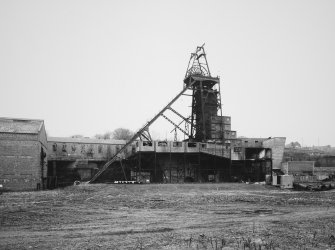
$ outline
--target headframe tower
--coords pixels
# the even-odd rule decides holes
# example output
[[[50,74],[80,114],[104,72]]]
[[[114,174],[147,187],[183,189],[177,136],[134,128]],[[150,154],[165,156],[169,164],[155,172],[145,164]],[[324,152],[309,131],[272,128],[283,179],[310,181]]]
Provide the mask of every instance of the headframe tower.
[[[152,141],[149,131],[149,127],[160,117],[164,118],[172,124],[175,128],[170,132],[179,130],[188,136],[187,142],[204,142],[213,141],[224,144],[224,127],[222,113],[220,89],[220,81],[219,77],[212,77],[208,65],[204,45],[197,47],[195,52],[191,54],[183,83],[183,89],[164,107],[150,120],[139,130],[134,135],[130,140],[117,151],[114,155],[96,174],[89,182],[92,183],[114,162],[119,160],[122,153],[138,139],[143,140]],[[191,115],[188,119],[171,107],[182,95],[192,96]],[[178,124],[176,123],[164,114],[168,109],[184,120]],[[185,130],[179,126],[185,121]],[[191,92],[191,94],[185,94],[185,92]],[[223,147],[222,149],[222,155],[224,154]]]
[[[190,119],[190,124],[189,139],[192,140],[205,142],[209,140],[214,140],[224,142],[223,123],[222,119],[220,119],[220,124],[215,125],[212,121],[217,120],[217,117],[222,117],[222,110],[220,88],[220,77],[212,77],[210,72],[204,47],[204,45],[197,47],[195,52],[191,54],[184,80],[184,86],[190,86],[189,89],[192,93],[192,109]],[[191,85],[189,85],[190,82],[195,82]]]

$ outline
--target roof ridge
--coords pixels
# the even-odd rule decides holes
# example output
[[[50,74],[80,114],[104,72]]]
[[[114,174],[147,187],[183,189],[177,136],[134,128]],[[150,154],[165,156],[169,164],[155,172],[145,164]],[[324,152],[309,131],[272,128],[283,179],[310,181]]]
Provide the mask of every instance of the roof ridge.
[[[20,121],[40,121],[44,122],[44,120],[42,119],[24,118],[18,118],[4,117],[0,117],[0,120],[5,120]]]
[[[10,118],[0,117],[0,132],[3,133],[27,134],[39,134],[42,130],[44,124],[44,120],[30,119],[14,118]]]

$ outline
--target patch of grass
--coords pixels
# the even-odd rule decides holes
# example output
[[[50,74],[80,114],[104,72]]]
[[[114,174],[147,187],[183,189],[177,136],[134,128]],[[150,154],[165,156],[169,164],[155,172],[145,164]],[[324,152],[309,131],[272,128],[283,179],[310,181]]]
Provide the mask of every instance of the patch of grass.
[[[320,249],[335,248],[335,192],[294,192],[255,185],[221,183],[219,184],[161,184],[139,185],[115,185],[101,184],[73,186],[50,191],[11,193],[5,193],[0,196],[0,248],[14,249],[32,245],[38,249],[196,249]]]

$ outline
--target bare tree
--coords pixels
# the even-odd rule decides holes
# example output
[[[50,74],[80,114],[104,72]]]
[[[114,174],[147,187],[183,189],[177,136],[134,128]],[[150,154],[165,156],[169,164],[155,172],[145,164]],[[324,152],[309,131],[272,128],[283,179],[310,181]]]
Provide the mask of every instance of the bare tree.
[[[107,132],[106,132],[103,134],[97,134],[93,137],[96,139],[111,139],[112,137],[112,135],[113,133],[109,131]]]
[[[292,142],[286,145],[286,147],[291,148],[301,148],[301,144],[300,143],[296,141],[297,142]]]
[[[112,133],[112,137],[113,139],[122,140],[129,140],[133,137],[134,133],[128,129],[122,128],[119,128],[115,129]]]
[[[93,136],[93,138],[98,139],[103,139],[103,135],[101,134],[97,134]]]
[[[109,132],[104,133],[103,135],[103,139],[112,139],[113,132],[107,131]]]

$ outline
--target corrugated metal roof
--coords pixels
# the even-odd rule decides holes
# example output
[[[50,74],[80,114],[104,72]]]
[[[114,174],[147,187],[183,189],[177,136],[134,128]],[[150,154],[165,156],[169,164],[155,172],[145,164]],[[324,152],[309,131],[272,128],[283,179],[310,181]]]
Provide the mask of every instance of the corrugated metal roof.
[[[42,127],[44,122],[43,120],[24,119],[12,118],[1,118],[0,116],[0,133],[8,133],[29,134],[38,134]]]
[[[85,143],[106,144],[110,144],[119,145],[124,144],[127,142],[124,140],[115,140],[111,139],[111,140],[100,139],[82,138],[61,137],[48,137],[48,142],[73,143]]]

